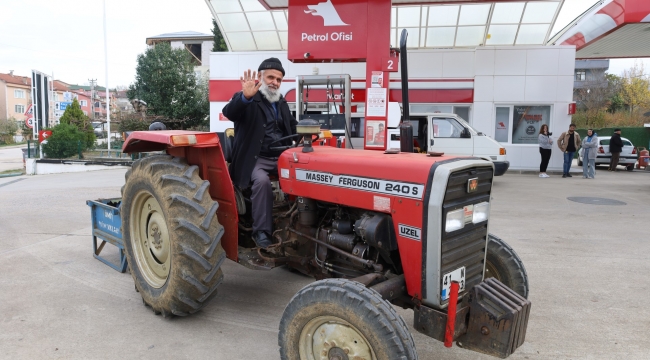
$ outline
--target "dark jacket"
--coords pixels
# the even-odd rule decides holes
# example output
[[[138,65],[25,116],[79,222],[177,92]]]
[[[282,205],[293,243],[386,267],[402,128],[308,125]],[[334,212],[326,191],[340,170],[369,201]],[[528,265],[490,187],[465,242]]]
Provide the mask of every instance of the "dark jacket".
[[[611,138],[610,140],[609,151],[611,153],[618,153],[622,152],[623,144],[621,137],[619,134],[614,133]]]
[[[242,188],[249,187],[251,175],[262,146],[265,135],[265,127],[267,123],[267,117],[263,107],[270,106],[260,92],[255,95],[250,103],[245,103],[241,100],[242,92],[237,92],[226,106],[222,110],[223,115],[234,123],[235,136],[230,169],[231,178],[235,186]],[[278,111],[283,119],[281,129],[285,137],[296,133],[296,122],[283,96],[278,102]],[[291,140],[285,141],[284,145],[290,144]]]

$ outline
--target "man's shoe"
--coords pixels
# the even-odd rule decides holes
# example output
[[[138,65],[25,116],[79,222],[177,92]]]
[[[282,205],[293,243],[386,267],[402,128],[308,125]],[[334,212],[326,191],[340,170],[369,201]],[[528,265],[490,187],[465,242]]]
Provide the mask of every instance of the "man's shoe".
[[[272,245],[272,241],[270,239],[268,235],[265,231],[259,231],[255,233],[254,233],[252,237],[257,246],[265,250],[268,246]]]
[[[567,172],[567,177],[572,177],[572,175],[568,173]]]
[[[564,174],[563,173],[562,178],[566,178],[567,176],[568,175]]]

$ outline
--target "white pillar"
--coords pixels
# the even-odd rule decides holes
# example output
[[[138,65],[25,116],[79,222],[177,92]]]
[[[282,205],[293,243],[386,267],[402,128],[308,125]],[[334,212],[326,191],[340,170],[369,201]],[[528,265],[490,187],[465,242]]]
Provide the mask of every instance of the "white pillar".
[[[111,147],[110,143],[111,143],[110,115],[110,96],[108,78],[108,72],[107,41],[106,18],[106,0],[103,1],[103,2],[104,38],[105,65],[105,77],[106,99],[107,121],[107,137],[108,139],[107,144],[107,148],[110,152]]]

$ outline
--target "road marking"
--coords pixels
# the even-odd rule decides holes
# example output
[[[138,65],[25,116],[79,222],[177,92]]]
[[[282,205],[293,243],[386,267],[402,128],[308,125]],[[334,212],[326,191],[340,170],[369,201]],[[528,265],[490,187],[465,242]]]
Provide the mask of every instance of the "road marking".
[[[19,181],[27,179],[25,178],[21,178],[19,179],[14,180],[1,184],[0,183],[0,187],[2,187]]]

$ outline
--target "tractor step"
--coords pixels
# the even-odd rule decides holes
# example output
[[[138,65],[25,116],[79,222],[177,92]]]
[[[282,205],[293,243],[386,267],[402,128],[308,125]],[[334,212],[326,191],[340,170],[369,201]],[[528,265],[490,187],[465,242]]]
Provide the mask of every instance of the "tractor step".
[[[281,257],[267,252],[258,248],[247,248],[239,247],[238,258],[238,263],[248,268],[255,270],[270,270],[276,267],[284,265],[287,261],[287,257]]]

